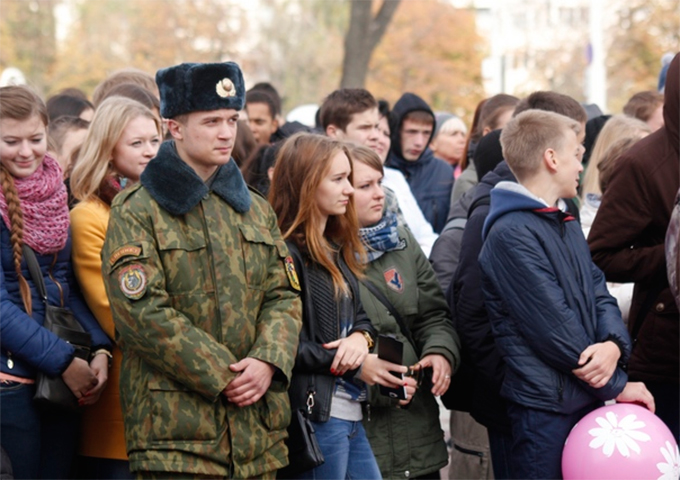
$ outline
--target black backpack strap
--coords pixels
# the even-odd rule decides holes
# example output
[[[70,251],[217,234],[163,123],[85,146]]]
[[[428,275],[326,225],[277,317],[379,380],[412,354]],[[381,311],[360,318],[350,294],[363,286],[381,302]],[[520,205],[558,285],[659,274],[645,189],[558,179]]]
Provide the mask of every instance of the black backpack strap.
[[[471,216],[476,207],[487,205],[490,205],[490,195],[486,195],[478,198],[471,203],[469,209],[468,207],[468,212],[467,216],[468,220]]]

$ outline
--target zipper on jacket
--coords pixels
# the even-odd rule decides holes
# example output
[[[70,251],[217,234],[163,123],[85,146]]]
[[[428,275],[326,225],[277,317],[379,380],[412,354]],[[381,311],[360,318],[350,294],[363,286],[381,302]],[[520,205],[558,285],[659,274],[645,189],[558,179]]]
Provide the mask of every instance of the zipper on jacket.
[[[563,399],[563,389],[564,391],[563,384],[563,379],[562,375],[558,373],[558,397],[561,402]]]
[[[222,325],[219,304],[219,291],[216,279],[216,276],[214,268],[213,255],[212,247],[207,226],[203,201],[200,202],[201,214],[201,219],[205,240],[206,238],[206,244],[209,261],[208,261],[211,278],[213,283],[215,302],[216,330],[218,342],[222,343]]]
[[[484,457],[484,453],[479,451],[469,449],[462,447],[458,445],[454,442],[453,445],[454,449],[464,454],[469,455],[477,456],[480,460],[480,465],[482,462]]]

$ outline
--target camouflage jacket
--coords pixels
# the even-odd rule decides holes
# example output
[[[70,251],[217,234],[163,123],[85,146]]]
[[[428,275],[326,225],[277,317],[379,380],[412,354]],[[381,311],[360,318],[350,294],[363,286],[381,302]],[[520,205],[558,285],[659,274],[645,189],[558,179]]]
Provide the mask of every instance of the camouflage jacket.
[[[210,188],[177,156],[173,143],[164,143],[157,157],[148,164],[140,185],[127,189],[114,200],[107,235],[102,254],[104,278],[113,313],[117,341],[123,352],[120,390],[131,470],[171,471],[239,478],[253,477],[287,465],[286,429],[291,417],[286,391],[293,367],[301,322],[300,300],[288,279],[296,275],[285,268],[288,252],[276,224],[275,215],[266,200],[248,190],[233,160],[219,169]],[[259,359],[277,367],[270,387],[261,400],[242,409],[228,402],[221,392],[235,376],[228,366],[248,356]]]

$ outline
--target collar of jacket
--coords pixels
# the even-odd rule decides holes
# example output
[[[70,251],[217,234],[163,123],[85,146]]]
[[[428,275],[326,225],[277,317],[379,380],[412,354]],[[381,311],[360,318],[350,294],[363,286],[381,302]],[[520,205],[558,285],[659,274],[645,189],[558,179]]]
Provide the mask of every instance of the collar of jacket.
[[[410,161],[398,156],[395,152],[391,152],[386,163],[386,166],[398,169],[405,174],[411,174],[417,170],[424,168],[435,160],[433,152],[428,146],[416,161]]]
[[[238,167],[233,159],[226,164],[219,167],[210,189],[194,170],[185,163],[178,155],[174,141],[167,141],[162,144],[156,157],[148,164],[141,177],[141,183],[162,208],[174,215],[183,215],[189,212],[204,198],[209,194],[211,190],[215,193],[239,213],[244,213],[249,210],[251,203],[250,193]]]

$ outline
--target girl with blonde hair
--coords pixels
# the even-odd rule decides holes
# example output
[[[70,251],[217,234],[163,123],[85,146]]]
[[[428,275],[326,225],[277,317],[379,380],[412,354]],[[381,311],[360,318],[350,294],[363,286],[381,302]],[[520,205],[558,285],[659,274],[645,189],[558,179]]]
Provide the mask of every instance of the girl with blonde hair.
[[[606,122],[596,139],[583,180],[581,190],[581,199],[583,204],[587,203],[587,195],[594,194],[599,198],[603,193],[600,187],[600,164],[605,157],[611,157],[612,149],[617,153],[622,154],[624,150],[637,141],[651,133],[650,127],[644,121],[625,115],[615,115]]]
[[[111,339],[115,338],[114,324],[102,277],[101,251],[105,239],[112,200],[126,185],[137,183],[145,167],[156,154],[160,145],[161,127],[159,120],[146,106],[128,98],[113,96],[104,100],[97,110],[70,177],[72,194],[79,202],[71,211],[74,250],[73,259],[74,269],[86,301],[101,326]],[[80,451],[80,475],[84,478],[131,478],[125,444],[123,418],[120,404],[119,379],[122,356],[120,349],[114,345],[109,386],[97,404],[86,409],[84,413]]]
[[[23,86],[0,87],[0,237],[0,347],[0,441],[12,464],[14,478],[69,478],[77,443],[79,413],[39,410],[33,403],[36,375],[40,373],[53,377],[60,376],[82,405],[94,403],[106,385],[110,342],[78,294],[71,266],[71,242],[67,196],[61,169],[56,160],[46,154],[48,116],[44,103],[33,91]],[[91,337],[90,361],[75,357],[75,348],[44,327],[45,305],[32,278],[24,255],[25,249],[33,250],[46,288],[47,304],[70,309]]]
[[[582,229],[587,239],[594,220],[597,214],[606,185],[619,158],[638,141],[651,133],[651,129],[645,122],[626,115],[615,115],[608,120],[597,137],[582,184],[582,191],[580,215]],[[633,294],[633,283],[616,283],[608,282],[607,286],[611,295],[615,297],[622,315],[622,319],[627,323]]]
[[[361,261],[367,257],[358,235],[358,221],[353,198],[351,154],[343,143],[318,135],[301,134],[292,137],[283,144],[277,158],[269,195],[269,199],[277,215],[280,229],[292,255],[300,286],[303,306],[303,326],[289,393],[292,409],[306,408],[311,404],[311,419],[326,462],[322,465],[306,472],[284,471],[285,478],[382,478],[362,425],[362,405],[367,399],[366,384],[380,383],[392,387],[401,387],[406,382],[390,374],[389,370],[405,373],[407,368],[381,360],[368,353],[375,343],[375,330],[361,305],[357,278],[363,278]],[[409,392],[413,394],[415,382],[409,379]]]

